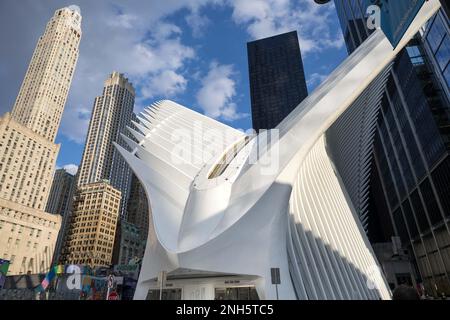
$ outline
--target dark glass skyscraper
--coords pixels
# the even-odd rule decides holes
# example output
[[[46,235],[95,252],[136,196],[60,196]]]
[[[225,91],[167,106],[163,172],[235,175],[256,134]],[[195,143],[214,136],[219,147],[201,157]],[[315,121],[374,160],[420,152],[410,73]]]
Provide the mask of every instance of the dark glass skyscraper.
[[[54,214],[58,214],[62,216],[62,222],[53,255],[53,261],[58,261],[62,247],[67,226],[70,220],[70,212],[75,189],[76,177],[68,172],[64,169],[57,169],[54,174],[52,186],[49,194],[49,198],[46,207],[46,212]]]
[[[450,5],[448,1],[449,0],[440,0],[443,10],[446,13],[447,17],[450,17]]]
[[[374,152],[370,190],[371,203],[369,217],[369,237],[372,242],[386,242],[393,235],[401,238],[402,246],[407,249],[417,270],[418,277],[417,282],[423,283],[427,292],[437,295],[443,293],[450,294],[450,193],[450,108],[448,92],[449,84],[448,78],[450,53],[449,48],[450,35],[448,17],[442,9],[408,45],[398,56],[392,65],[379,112],[374,145]],[[355,50],[371,33],[366,24],[365,14],[366,10],[362,0],[334,0],[349,53]]]
[[[286,33],[271,37],[250,42],[247,44],[250,82],[251,100],[253,128],[258,131],[261,129],[270,129],[274,128],[308,95],[298,38],[296,31]]]

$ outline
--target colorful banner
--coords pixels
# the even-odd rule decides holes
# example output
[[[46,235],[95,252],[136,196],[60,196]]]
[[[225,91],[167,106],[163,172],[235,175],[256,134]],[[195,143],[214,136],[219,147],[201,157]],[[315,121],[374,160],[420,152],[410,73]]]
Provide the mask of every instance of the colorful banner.
[[[4,286],[10,263],[10,261],[2,259],[0,259],[0,290]]]
[[[53,279],[56,277],[57,273],[56,274],[57,267],[55,266],[56,267],[52,267],[48,273],[46,275],[44,279],[41,283],[36,289],[37,292],[41,292],[45,291]]]
[[[74,265],[54,265],[46,275],[40,285],[35,288],[36,293],[37,292],[42,292],[46,290],[55,277],[59,276],[63,274],[68,273],[69,270],[68,269]],[[80,265],[76,265],[82,275],[90,275],[93,273],[91,268],[88,266]]]
[[[107,277],[97,277],[86,275],[82,276],[82,289],[80,293],[80,299],[85,300],[104,300],[106,295],[107,289]]]
[[[9,260],[0,259],[0,273],[6,276],[9,268],[10,262]]]
[[[63,274],[65,271],[65,266],[63,265],[59,265],[56,267],[56,271],[57,275]]]

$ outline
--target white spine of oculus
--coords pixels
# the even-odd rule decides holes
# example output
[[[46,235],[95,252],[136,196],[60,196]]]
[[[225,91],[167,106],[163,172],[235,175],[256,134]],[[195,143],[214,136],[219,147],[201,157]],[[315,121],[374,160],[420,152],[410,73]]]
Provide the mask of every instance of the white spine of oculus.
[[[125,137],[133,152],[116,146],[144,186],[152,208],[148,241],[134,299],[145,299],[153,281],[162,270],[169,272],[181,268],[246,276],[255,280],[255,286],[261,300],[277,298],[276,288],[271,283],[270,268],[279,267],[282,281],[278,288],[279,299],[390,299],[390,293],[385,280],[378,271],[378,264],[364,231],[350,194],[364,195],[364,192],[352,191],[348,192],[338,170],[327,151],[331,149],[324,134],[389,65],[398,53],[422,26],[440,7],[439,0],[430,0],[424,5],[397,48],[393,48],[381,30],[377,30],[278,126],[279,137],[266,152],[277,150],[279,155],[276,170],[266,171],[263,161],[249,162],[253,149],[262,147],[260,136],[246,138],[243,133],[170,101],[159,101],[141,113],[135,130],[129,129],[137,141]],[[209,133],[207,139],[195,139],[199,127]],[[228,165],[219,164],[228,155],[231,159]],[[370,133],[359,132],[371,139]],[[224,143],[219,136],[228,137]],[[366,177],[363,169],[360,177]]]

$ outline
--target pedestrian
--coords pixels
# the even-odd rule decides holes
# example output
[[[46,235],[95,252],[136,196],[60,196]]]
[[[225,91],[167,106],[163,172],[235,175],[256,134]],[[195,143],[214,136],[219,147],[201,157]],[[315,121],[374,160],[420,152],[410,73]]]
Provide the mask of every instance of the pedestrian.
[[[393,295],[393,300],[420,300],[420,297],[417,291],[412,287],[405,285],[400,285],[394,290]]]

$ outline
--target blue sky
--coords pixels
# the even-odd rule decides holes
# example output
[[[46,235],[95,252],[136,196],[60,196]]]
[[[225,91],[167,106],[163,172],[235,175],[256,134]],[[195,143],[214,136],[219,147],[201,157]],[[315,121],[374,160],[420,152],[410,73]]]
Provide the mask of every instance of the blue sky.
[[[111,71],[124,72],[137,88],[135,111],[139,112],[142,108],[156,100],[167,98],[206,114],[237,128],[246,129],[251,127],[249,90],[246,42],[292,30],[298,31],[308,87],[311,92],[347,55],[333,3],[319,7],[311,0],[251,0],[203,0],[181,1],[172,0],[160,1],[136,0],[78,0],[67,1],[55,0],[1,0],[0,5],[0,41],[8,43],[12,38],[19,39],[19,43],[15,46],[0,48],[0,82],[5,83],[7,78],[11,85],[0,92],[0,114],[10,110],[16,96],[38,38],[44,31],[45,25],[57,8],[72,4],[80,6],[83,18],[82,25],[83,35],[80,50],[80,56],[57,140],[62,145],[57,162],[58,167],[72,164],[78,165],[82,155],[84,141],[94,98],[101,94],[103,82]],[[11,20],[17,28],[7,28]]]

